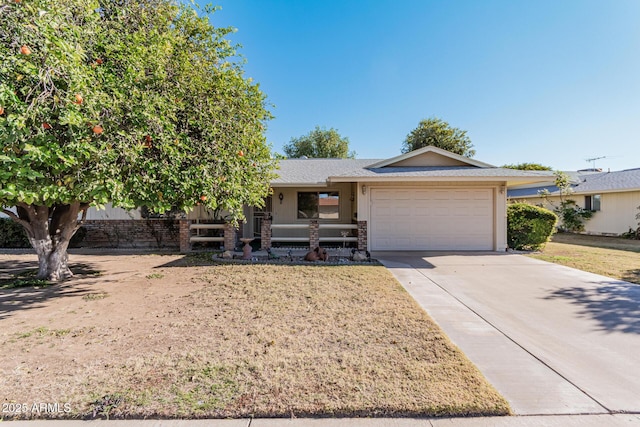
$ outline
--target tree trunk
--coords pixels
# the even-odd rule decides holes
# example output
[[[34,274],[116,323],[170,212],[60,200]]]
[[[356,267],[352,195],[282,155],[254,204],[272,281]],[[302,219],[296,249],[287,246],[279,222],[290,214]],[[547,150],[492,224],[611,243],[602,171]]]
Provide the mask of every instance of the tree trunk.
[[[56,282],[66,280],[74,275],[68,267],[68,255],[67,251],[70,240],[84,220],[88,205],[78,202],[67,205],[56,205],[52,207],[21,204],[17,206],[17,215],[4,211],[25,228],[30,242],[38,257],[38,271],[37,278]],[[78,216],[82,210],[83,213],[82,221],[78,221]]]

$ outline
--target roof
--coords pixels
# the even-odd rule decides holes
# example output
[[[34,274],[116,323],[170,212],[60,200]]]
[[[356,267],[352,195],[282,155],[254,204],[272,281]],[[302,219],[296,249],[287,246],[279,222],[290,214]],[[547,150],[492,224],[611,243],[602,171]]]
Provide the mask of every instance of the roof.
[[[587,194],[615,192],[640,191],[640,168],[619,171],[594,173],[592,172],[573,175],[578,179],[573,180],[572,190],[574,194]],[[532,197],[536,197],[541,190],[546,189],[552,194],[557,194],[559,190],[555,185],[547,185],[538,187],[514,189],[508,191],[508,197],[515,198]]]
[[[302,185],[309,186],[326,186],[328,177],[334,175],[338,175],[353,170],[361,169],[369,165],[381,161],[378,159],[287,159],[278,161],[280,169],[277,172],[280,176],[271,182],[272,186],[298,186]]]
[[[271,182],[272,186],[282,187],[305,186],[325,186],[329,183],[340,182],[403,181],[505,181],[511,183],[534,183],[553,180],[553,173],[546,171],[523,171],[496,167],[433,147],[426,147],[387,160],[373,159],[286,159],[280,161],[279,177]]]
[[[417,178],[439,180],[446,178],[453,180],[483,178],[505,180],[526,180],[532,178],[538,181],[544,180],[548,180],[551,175],[546,171],[524,171],[504,168],[492,167],[481,168],[475,167],[453,166],[441,167],[434,166],[430,167],[395,167],[373,168],[364,168],[339,175],[330,177],[331,182],[342,182],[350,180],[361,181],[398,180],[413,180]]]

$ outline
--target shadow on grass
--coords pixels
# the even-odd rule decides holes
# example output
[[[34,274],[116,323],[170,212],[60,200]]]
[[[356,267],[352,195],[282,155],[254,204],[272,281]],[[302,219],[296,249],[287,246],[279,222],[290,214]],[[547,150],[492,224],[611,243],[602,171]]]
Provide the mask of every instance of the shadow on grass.
[[[75,280],[98,275],[100,271],[90,264],[80,263],[70,263],[70,267],[74,275],[74,279],[58,284],[41,280],[35,279],[38,268],[38,261],[12,261],[0,261],[0,320],[10,316],[12,312],[37,308],[42,306],[46,303],[55,299],[73,296],[83,296],[89,292],[88,290],[79,290],[72,286]]]
[[[581,307],[579,313],[581,317],[594,319],[598,322],[602,331],[611,332],[620,332],[632,334],[640,334],[640,285],[619,281],[596,282],[596,286],[563,288],[555,291],[545,298],[549,300],[558,299],[569,300],[571,304]]]

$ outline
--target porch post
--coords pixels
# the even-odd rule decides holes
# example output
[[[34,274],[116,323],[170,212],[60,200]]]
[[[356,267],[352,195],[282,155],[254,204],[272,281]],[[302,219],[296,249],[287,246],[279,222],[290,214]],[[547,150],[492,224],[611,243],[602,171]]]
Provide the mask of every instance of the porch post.
[[[232,224],[226,223],[224,230],[224,246],[225,250],[234,251],[236,244],[236,230]]]
[[[190,228],[191,221],[186,219],[179,219],[179,245],[181,253],[187,253],[191,251],[190,236],[191,235]]]
[[[271,242],[272,232],[271,227],[272,221],[271,217],[266,217],[262,220],[261,233],[261,249],[264,250],[271,247]]]
[[[359,227],[357,228],[358,234],[358,239],[357,243],[359,252],[360,251],[365,251],[368,249],[367,234],[367,221],[358,221],[357,226]]]
[[[320,245],[319,236],[319,229],[318,220],[310,220],[309,229],[309,240],[310,250],[314,249]]]

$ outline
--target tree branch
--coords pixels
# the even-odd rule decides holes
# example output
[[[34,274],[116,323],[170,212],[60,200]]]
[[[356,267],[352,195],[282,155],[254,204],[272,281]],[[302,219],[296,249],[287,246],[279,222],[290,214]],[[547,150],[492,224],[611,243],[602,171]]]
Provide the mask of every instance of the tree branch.
[[[14,221],[18,223],[24,227],[28,234],[32,235],[32,229],[30,223],[20,218],[13,212],[7,209],[1,207],[1,211],[8,216]]]

